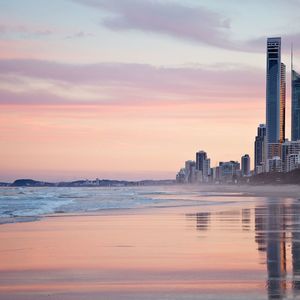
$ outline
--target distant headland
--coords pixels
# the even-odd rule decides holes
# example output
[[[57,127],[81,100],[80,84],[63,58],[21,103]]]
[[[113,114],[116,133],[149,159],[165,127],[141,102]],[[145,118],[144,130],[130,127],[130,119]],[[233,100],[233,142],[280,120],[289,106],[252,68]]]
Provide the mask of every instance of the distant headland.
[[[53,182],[41,181],[30,179],[18,179],[13,182],[0,182],[0,187],[69,187],[125,187],[142,186],[165,185],[174,185],[179,183],[174,180],[170,179],[160,180],[146,180],[134,181],[120,180],[102,179],[88,180],[90,179],[71,181]],[[292,171],[285,173],[280,172],[266,173],[257,174],[250,177],[238,177],[230,183],[229,182],[223,183],[206,183],[206,185],[266,185],[264,184],[273,185],[300,185],[300,169],[296,169]]]
[[[31,179],[18,179],[11,183],[4,182],[0,182],[0,186],[23,187],[98,187],[115,187],[138,186],[162,185],[168,185],[175,184],[175,180],[145,180],[137,181],[115,180],[103,179],[87,180],[89,179],[83,180],[71,181],[55,182],[39,181]]]

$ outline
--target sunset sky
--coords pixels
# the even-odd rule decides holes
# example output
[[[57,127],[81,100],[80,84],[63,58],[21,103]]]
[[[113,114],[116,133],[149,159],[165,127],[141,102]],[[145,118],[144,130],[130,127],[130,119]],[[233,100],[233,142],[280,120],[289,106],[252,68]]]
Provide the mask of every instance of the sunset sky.
[[[300,72],[300,0],[255,0],[251,1],[229,0],[87,0],[0,0],[0,181],[9,181],[23,177],[44,180],[69,180],[81,178],[95,178],[130,179],[173,178],[186,159],[193,159],[197,150],[206,149],[214,167],[221,160],[239,160],[242,155],[249,153],[253,162],[253,144],[258,124],[265,122],[265,45],[267,36],[281,36],[283,45],[282,61],[287,65],[288,88],[287,99],[287,136],[290,137],[290,44],[294,44],[294,63]]]

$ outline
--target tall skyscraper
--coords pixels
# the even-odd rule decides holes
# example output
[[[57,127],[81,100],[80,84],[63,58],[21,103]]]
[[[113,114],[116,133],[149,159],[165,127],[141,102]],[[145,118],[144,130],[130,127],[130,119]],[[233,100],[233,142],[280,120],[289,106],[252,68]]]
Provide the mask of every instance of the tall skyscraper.
[[[241,168],[242,176],[249,176],[250,174],[250,156],[248,154],[244,154],[246,155],[242,156],[241,161]]]
[[[291,67],[292,71],[291,78],[291,82],[292,112],[292,121],[291,128],[292,132],[291,133],[291,137],[292,141],[295,141],[300,140],[300,74],[296,72],[293,68],[293,52],[291,55]]]
[[[189,160],[185,162],[185,182],[188,183],[195,183],[196,179],[196,165],[195,161],[193,161]]]
[[[276,143],[284,140],[285,122],[285,65],[281,64],[281,40],[280,36],[275,38],[268,38],[267,43],[267,57],[266,92],[266,116],[267,138],[268,143]]]
[[[203,177],[204,181],[208,181],[207,180],[210,175],[210,159],[206,159],[204,160],[203,169]]]
[[[264,167],[263,163],[264,164],[266,160],[266,125],[264,124],[260,124],[257,130],[257,135],[255,138],[255,144],[254,149],[255,155],[255,159],[254,163],[255,167],[255,172],[258,173],[262,172]],[[258,169],[260,169],[260,172],[258,172]]]
[[[281,71],[280,90],[280,127],[279,140],[282,144],[285,140],[285,122],[286,102],[286,68],[285,64],[281,63]]]
[[[196,154],[196,170],[201,171],[203,172],[204,166],[204,162],[207,158],[207,153],[203,151],[198,151]]]

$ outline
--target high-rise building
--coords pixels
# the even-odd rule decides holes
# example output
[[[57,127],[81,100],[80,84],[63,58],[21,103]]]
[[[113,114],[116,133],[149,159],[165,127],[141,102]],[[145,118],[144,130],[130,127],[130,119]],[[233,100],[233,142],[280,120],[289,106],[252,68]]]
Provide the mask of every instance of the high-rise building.
[[[297,156],[299,156],[300,152],[300,140],[296,140],[298,141],[287,141],[284,143],[282,145],[281,155],[283,167],[283,172],[288,172],[296,168],[297,162],[296,160],[298,159]],[[292,163],[295,162],[294,164]]]
[[[255,152],[255,159],[254,163],[255,167],[255,172],[257,173],[261,173],[257,171],[263,169],[264,169],[264,165],[266,161],[266,125],[264,124],[260,124],[257,130],[257,135],[255,139],[254,154]]]
[[[204,182],[208,182],[210,174],[210,159],[205,159],[203,165],[203,180]]]
[[[196,170],[201,171],[203,172],[204,166],[204,162],[207,158],[207,153],[203,151],[198,151],[196,154]]]
[[[289,154],[287,158],[285,164],[285,171],[288,172],[292,171],[299,168],[300,164],[300,154]]]
[[[300,140],[300,74],[296,72],[293,68],[293,52],[291,55],[291,85],[292,109],[292,121],[291,128],[292,132],[291,133],[291,137],[292,141],[295,141]]]
[[[286,68],[285,64],[281,63],[281,71],[280,90],[280,127],[279,140],[282,144],[285,140],[285,122],[286,102]]]
[[[179,172],[177,173],[176,178],[176,182],[180,184],[185,183],[185,168],[181,168]]]
[[[268,163],[267,169],[268,167],[268,172],[282,172],[282,161],[280,157],[279,156],[275,156],[271,159],[268,159],[267,165]]]
[[[226,183],[233,182],[236,180],[240,173],[240,163],[239,163],[235,161],[231,161],[227,162],[221,162],[219,163],[220,171],[220,177],[221,181],[226,182]]]
[[[242,156],[241,161],[241,168],[242,176],[250,176],[250,156],[248,154],[244,154],[246,155]]]
[[[268,38],[267,43],[267,61],[266,84],[266,116],[267,138],[268,143],[276,143],[284,140],[285,120],[285,66],[281,62],[281,40],[280,36],[275,38]]]
[[[185,162],[185,182],[188,183],[195,183],[196,181],[196,165],[195,161],[192,161],[190,160]]]
[[[268,143],[267,146],[267,159],[273,159],[275,157],[282,157],[282,147],[283,143],[277,142],[279,143]],[[268,173],[268,168],[266,170]]]

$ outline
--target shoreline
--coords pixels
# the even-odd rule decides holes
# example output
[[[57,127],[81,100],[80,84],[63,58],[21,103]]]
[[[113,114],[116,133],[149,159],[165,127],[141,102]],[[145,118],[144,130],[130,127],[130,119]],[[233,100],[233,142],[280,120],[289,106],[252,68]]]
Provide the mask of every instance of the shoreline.
[[[196,199],[199,193],[201,201],[214,204],[200,206],[162,207],[123,209],[114,209],[86,214],[61,214],[44,216],[37,222],[6,224],[0,225],[0,260],[0,299],[17,299],[21,300],[38,299],[63,300],[76,299],[81,300],[90,299],[129,300],[152,299],[156,300],[167,299],[182,300],[188,298],[192,300],[207,299],[231,299],[234,294],[238,300],[255,294],[255,299],[265,299],[266,287],[268,280],[266,252],[257,249],[264,249],[269,235],[278,247],[282,244],[280,235],[264,226],[271,221],[287,222],[288,218],[283,218],[281,213],[288,215],[291,202],[299,212],[300,205],[299,201],[268,201],[266,194],[271,198],[278,198],[278,188],[269,187],[264,190],[242,186],[184,186],[179,197],[186,194],[184,190]],[[291,186],[288,196],[299,195],[299,187]],[[295,227],[283,225],[290,230]],[[288,235],[296,240],[298,236]],[[209,195],[204,192],[215,193]]]
[[[199,201],[201,198],[205,199],[213,197],[217,198],[222,197],[231,197],[234,199],[239,197],[272,198],[276,199],[281,198],[292,198],[296,200],[300,200],[300,185],[262,185],[256,186],[250,185],[175,185],[171,186],[160,186],[160,188],[167,188],[171,193],[173,188],[179,188],[183,191],[191,192],[195,193],[199,192]],[[7,224],[12,224],[32,222],[37,222],[45,219],[46,218],[51,218],[89,216],[125,215],[147,214],[158,213],[156,214],[167,213],[171,210],[180,212],[182,210],[193,211],[206,206],[204,203],[200,207],[196,204],[164,205],[159,206],[151,206],[127,208],[112,208],[93,210],[95,211],[85,211],[71,212],[59,211],[42,215],[4,217],[0,219],[0,226]],[[144,187],[131,187],[134,189],[141,189]],[[75,190],[78,187],[74,187]],[[100,187],[105,189],[105,187]]]

